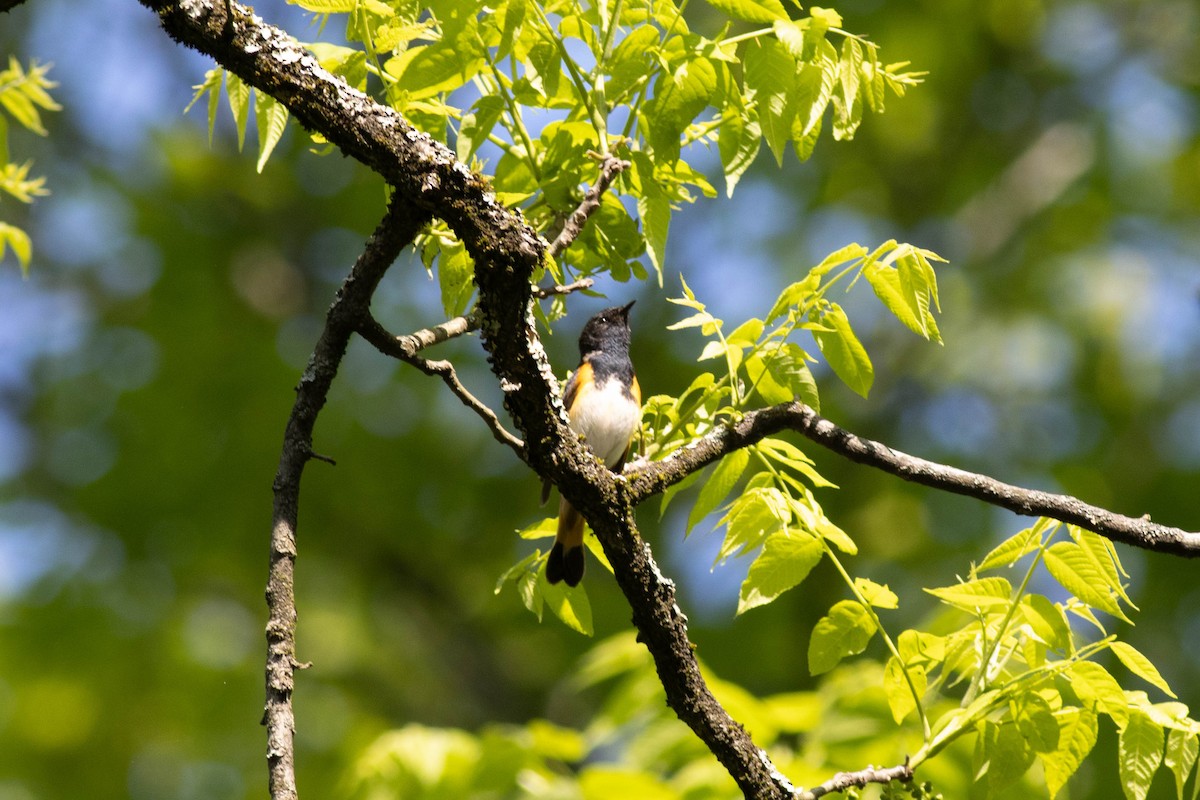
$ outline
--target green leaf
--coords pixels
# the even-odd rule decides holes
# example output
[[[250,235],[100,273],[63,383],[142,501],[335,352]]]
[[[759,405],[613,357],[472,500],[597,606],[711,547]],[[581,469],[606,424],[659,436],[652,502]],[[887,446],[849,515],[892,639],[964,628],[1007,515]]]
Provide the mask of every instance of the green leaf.
[[[1036,637],[1048,647],[1067,653],[1071,651],[1071,634],[1069,624],[1062,609],[1042,595],[1036,594],[1024,594],[1020,601],[1020,609],[1025,622]]]
[[[948,604],[972,614],[980,610],[1008,605],[1011,601],[1012,589],[1010,582],[1003,578],[994,577],[973,580],[947,587],[923,590]]]
[[[820,401],[816,382],[807,364],[808,356],[799,345],[789,342],[764,348],[761,354],[747,359],[745,365],[750,384],[766,403],[774,404],[799,400],[815,410],[820,412]]]
[[[783,154],[792,132],[792,120],[795,114],[794,104],[789,101],[796,68],[795,60],[788,52],[785,46],[775,39],[763,39],[753,43],[747,48],[744,58],[744,82],[747,89],[756,101],[762,133],[778,164],[782,165]]]
[[[860,653],[864,650],[877,629],[874,620],[866,609],[856,601],[843,600],[834,605],[827,616],[822,617],[814,628],[810,641],[808,660],[810,673],[815,676],[833,669],[843,658]]]
[[[1019,780],[1033,763],[1036,755],[1014,723],[1000,724],[987,720],[982,723],[982,730],[977,740],[976,755],[976,777],[984,776],[990,792],[995,794]]]
[[[1008,566],[1014,563],[1027,554],[1038,548],[1043,540],[1043,534],[1051,526],[1043,519],[1034,525],[1016,534],[995,547],[988,553],[976,568],[976,572]],[[1053,527],[1058,527],[1056,522]]]
[[[544,580],[544,572],[537,584],[546,605],[560,620],[570,628],[589,637],[593,635],[593,623],[589,600],[583,585],[569,587],[564,583],[550,584]]]
[[[1096,566],[1104,578],[1104,583],[1118,599],[1136,609],[1121,584],[1121,568],[1112,542],[1102,536],[1072,525],[1067,527],[1071,535]]]
[[[547,517],[537,522],[532,524],[517,532],[519,537],[523,539],[530,540],[553,537],[557,535],[557,517]]]
[[[1176,697],[1165,680],[1151,661],[1133,646],[1125,642],[1119,641],[1114,641],[1110,648],[1120,661],[1134,674],[1163,691],[1167,695],[1172,698]]]
[[[1118,756],[1121,785],[1127,800],[1144,800],[1149,790],[1151,782],[1163,759],[1164,739],[1164,728],[1139,709],[1131,709],[1127,723],[1120,731]]]
[[[1087,661],[1081,661],[1070,664],[1067,673],[1072,691],[1089,707],[1109,715],[1119,726],[1124,725],[1129,715],[1129,707],[1124,693],[1118,682],[1098,663]]]
[[[658,50],[659,31],[653,25],[642,25],[631,30],[614,50],[610,58],[603,67],[603,72],[610,77],[604,86],[607,103],[617,104],[649,73],[652,53]]]
[[[1195,765],[1200,748],[1200,739],[1195,732],[1188,732],[1174,729],[1168,731],[1164,763],[1174,774],[1178,800],[1184,800],[1184,787]]]
[[[1056,797],[1071,776],[1075,773],[1095,744],[1098,730],[1097,715],[1087,708],[1070,707],[1061,709],[1053,714],[1058,726],[1058,747],[1051,752],[1038,753],[1038,757],[1042,764],[1047,787],[1051,800]]]
[[[814,486],[820,488],[836,488],[835,484],[831,483],[817,472],[811,459],[799,448],[786,440],[772,436],[766,437],[757,444],[756,451],[785,467],[800,472]],[[807,508],[809,515],[814,514],[812,502],[804,502],[800,505]],[[809,527],[815,530],[817,525],[812,523]],[[810,499],[805,497],[805,501]]]
[[[768,536],[784,529],[790,515],[786,498],[777,488],[750,487],[731,504],[730,509],[719,522],[726,527],[726,535],[717,557],[719,563],[732,555],[745,553],[759,546]]]
[[[32,245],[30,237],[21,229],[10,224],[0,221],[0,260],[4,257],[10,246],[21,267],[22,273],[27,275],[32,256]]]
[[[272,152],[286,128],[288,117],[288,111],[286,106],[260,91],[255,91],[255,114],[259,145],[259,156],[256,167],[260,174]]]
[[[504,110],[504,100],[496,95],[483,95],[472,105],[471,109],[463,118],[455,145],[457,155],[460,161],[467,162],[480,146],[485,142],[499,120]]]
[[[226,70],[224,74],[226,88],[226,92],[230,107],[233,114],[238,138],[238,148],[240,152],[243,148],[249,113],[250,89],[238,76]]]
[[[824,553],[824,549],[820,541],[808,536],[798,536],[776,533],[767,537],[762,551],[752,564],[740,592],[737,613],[739,615],[750,609],[770,603],[781,594],[801,583],[820,561]]]
[[[735,451],[724,457],[711,471],[694,504],[690,511],[685,529],[685,535],[690,532],[695,525],[715,510],[725,499],[741,477],[749,463],[750,457],[749,451],[743,448]]]
[[[452,43],[443,41],[436,44],[412,47],[389,59],[384,66],[385,71],[396,80],[399,88],[406,92],[409,100],[419,100],[456,89],[470,81],[486,63],[483,57],[471,43],[471,38],[465,36]]]
[[[658,276],[658,282],[661,287],[671,215],[670,199],[655,177],[654,164],[649,155],[643,152],[635,152],[632,160],[638,176],[641,189],[641,193],[637,200],[638,210],[650,260]]]
[[[1088,605],[1129,622],[1112,593],[1105,575],[1092,556],[1075,542],[1057,542],[1045,551],[1044,560],[1049,573],[1068,591]]]
[[[473,282],[474,270],[470,257],[461,242],[455,241],[451,244],[443,245],[438,258],[438,276],[444,313],[449,317],[458,316],[465,311],[474,290]]]
[[[882,585],[863,577],[858,577],[853,581],[858,592],[869,605],[873,607],[887,609],[898,609],[898,596],[886,585]]]
[[[865,350],[852,329],[844,311],[838,304],[832,303],[829,308],[821,317],[820,323],[825,329],[813,329],[813,336],[834,373],[850,388],[865,399],[873,382],[873,368]]]
[[[683,62],[670,73],[659,76],[654,100],[647,106],[646,113],[649,123],[649,140],[657,155],[666,162],[678,159],[681,134],[708,104],[717,86],[717,73],[712,63],[705,57],[696,57]]]
[[[917,697],[923,697],[927,688],[927,673],[925,667],[918,664],[905,667],[899,659],[893,656],[888,660],[885,668],[883,685],[893,719],[898,725],[917,708]]]
[[[732,18],[757,23],[770,23],[778,19],[787,19],[787,13],[782,4],[779,0],[706,0],[709,4]]]
[[[516,581],[527,572],[536,572],[532,568],[534,564],[541,556],[540,551],[536,551],[515,564],[505,571],[498,579],[494,589],[494,593],[498,594],[502,591],[505,584],[511,581]]]
[[[1035,692],[1027,692],[1018,696],[1013,703],[1013,720],[1018,730],[1035,753],[1046,753],[1056,751],[1059,745],[1060,730],[1050,702],[1040,694]],[[1055,705],[1061,705],[1061,698],[1052,692]]]
[[[870,263],[864,268],[863,273],[875,294],[884,305],[898,320],[915,333],[928,340],[929,332],[925,317],[914,308],[902,286],[901,276],[898,270],[878,263]]]
[[[814,145],[831,98],[834,84],[832,69],[811,63],[802,63],[797,72],[792,93],[790,99],[792,107],[792,128],[789,134],[799,148],[802,140],[812,135]]]
[[[735,188],[742,176],[755,160],[761,147],[762,131],[759,121],[757,106],[747,106],[739,93],[733,92],[723,111],[723,123],[718,130],[718,149],[723,168],[727,196],[732,197]]]
[[[359,4],[360,0],[288,0],[289,4],[296,5],[306,10],[320,14],[349,13],[354,11]]]

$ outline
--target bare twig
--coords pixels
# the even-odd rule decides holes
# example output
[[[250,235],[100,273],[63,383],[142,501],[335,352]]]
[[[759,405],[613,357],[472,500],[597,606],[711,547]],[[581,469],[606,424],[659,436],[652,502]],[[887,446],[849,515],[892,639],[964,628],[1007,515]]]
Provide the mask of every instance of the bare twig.
[[[412,365],[426,374],[440,376],[453,393],[485,422],[497,441],[513,449],[519,457],[523,457],[523,442],[505,429],[495,412],[470,393],[458,378],[452,363],[446,360],[431,361],[416,354],[423,348],[421,332],[407,336],[396,337],[389,334],[369,313],[357,322],[358,332],[382,353]]]
[[[582,278],[569,284],[563,285],[555,285],[547,287],[538,287],[534,289],[533,294],[536,298],[543,299],[556,295],[565,295],[577,291],[591,288],[594,284],[594,280],[590,278]]]
[[[303,665],[295,658],[295,631],[297,617],[293,584],[300,482],[305,463],[315,456],[312,449],[312,432],[354,328],[354,321],[369,305],[370,297],[385,271],[428,219],[403,203],[393,202],[345,281],[327,315],[325,326],[296,390],[296,399],[287,423],[279,465],[274,484],[274,506],[267,599],[269,614],[267,628],[266,697],[263,721],[267,728],[271,796],[276,800],[294,800],[297,796],[294,761],[294,715],[291,702],[295,670]]]
[[[603,159],[600,166],[600,173],[595,184],[586,192],[583,200],[574,212],[568,217],[559,233],[549,247],[549,254],[555,258],[569,247],[572,242],[580,235],[588,219],[600,206],[602,197],[616,177],[631,166],[629,162],[610,155]]]
[[[834,792],[842,792],[850,788],[863,788],[872,783],[887,784],[894,780],[905,782],[912,781],[913,771],[907,762],[905,764],[886,768],[868,768],[852,772],[840,772],[820,785],[809,790],[796,793],[796,800],[812,800]]]
[[[1184,557],[1200,557],[1200,534],[1153,523],[1148,517],[1129,517],[1096,507],[1070,496],[1023,488],[986,476],[918,458],[844,430],[798,401],[751,412],[732,426],[718,428],[694,444],[630,474],[631,492],[638,503],[734,450],[756,443],[766,436],[788,429],[797,431],[813,441],[849,459],[926,486],[971,497],[1028,516],[1043,516],[1074,524],[1118,542],[1150,550]]]

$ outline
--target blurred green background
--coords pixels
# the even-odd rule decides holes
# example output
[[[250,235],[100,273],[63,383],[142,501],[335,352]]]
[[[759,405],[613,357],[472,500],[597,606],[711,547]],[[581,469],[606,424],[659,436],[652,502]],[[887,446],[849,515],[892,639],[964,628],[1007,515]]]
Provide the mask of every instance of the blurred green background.
[[[209,63],[169,42],[149,12],[127,0],[31,0],[0,18],[0,55],[51,62],[65,111],[50,118],[50,139],[11,132],[13,154],[31,154],[54,193],[29,209],[4,201],[0,214],[32,232],[36,259],[27,280],[12,260],[0,264],[0,798],[239,798],[265,795],[262,656],[271,484],[292,392],[336,287],[384,210],[383,184],[344,157],[314,155],[307,137],[292,129],[260,177],[224,112],[210,147],[202,108],[181,114]],[[665,288],[599,285],[615,301],[636,297],[634,357],[646,394],[681,392],[697,369],[698,336],[668,333],[680,272],[716,314],[732,322],[765,312],[779,290],[828,252],[850,241],[908,240],[951,259],[941,273],[944,348],[911,337],[860,287],[843,300],[876,365],[876,388],[866,402],[822,380],[824,415],[903,450],[1184,528],[1200,528],[1200,23],[1194,0],[835,2],[848,28],[881,44],[884,58],[930,71],[926,83],[866,122],[853,143],[822,142],[810,163],[760,161],[733,196],[687,207],[673,225]],[[494,596],[495,578],[534,547],[512,533],[540,518],[537,480],[436,382],[354,343],[316,432],[315,448],[338,464],[311,463],[303,483],[298,556],[299,657],[316,665],[297,679],[299,784],[306,797],[335,797],[349,761],[379,732],[411,722],[467,727],[543,716],[566,725],[586,720],[595,700],[564,685],[591,642],[550,619],[539,625],[511,590]],[[744,562],[711,568],[718,539],[706,524],[683,541],[684,503],[660,519],[652,502],[638,518],[678,591],[704,659],[719,674],[760,694],[812,688],[804,662],[810,627],[844,591],[827,563],[781,601],[733,620]],[[830,516],[861,543],[854,567],[901,594],[895,628],[920,621],[935,605],[918,587],[945,583],[1026,521],[971,501],[922,490],[807,448],[823,472],[843,488],[818,495]],[[1121,548],[1141,614],[1123,635],[1150,657],[1193,710],[1200,704],[1200,590],[1195,563]],[[376,297],[376,313],[396,333],[439,322],[439,292],[417,263],[394,267]],[[629,629],[628,610],[609,578],[594,568],[588,580],[598,639]],[[477,339],[441,346],[474,392],[499,407]],[[1112,798],[1114,737],[1103,737],[1070,796]],[[548,346],[560,374],[573,364],[577,327],[603,300],[578,298]],[[309,40],[318,33],[298,11],[270,1],[256,10]]]

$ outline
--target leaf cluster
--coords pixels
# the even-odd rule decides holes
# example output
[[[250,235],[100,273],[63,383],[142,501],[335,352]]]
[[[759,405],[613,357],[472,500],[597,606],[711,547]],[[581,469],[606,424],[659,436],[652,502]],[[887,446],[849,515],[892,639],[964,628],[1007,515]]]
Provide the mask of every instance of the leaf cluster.
[[[10,56],[8,67],[0,72],[0,108],[6,113],[0,114],[0,192],[26,204],[32,203],[35,198],[49,194],[43,177],[29,177],[33,162],[27,161],[19,164],[10,159],[8,132],[10,118],[22,127],[41,136],[47,135],[40,112],[60,110],[60,106],[49,93],[57,84],[48,79],[49,65],[38,65],[35,61],[26,69],[14,58]],[[11,247],[19,262],[23,272],[27,272],[32,256],[32,244],[27,233],[16,225],[0,221],[0,259]]]
[[[838,13],[813,6],[806,17],[792,20],[780,3],[713,3],[731,19],[711,36],[689,28],[683,5],[667,0],[597,4],[559,0],[547,3],[511,0],[481,6],[456,0],[428,3],[392,0],[292,0],[326,25],[335,14],[344,16],[346,45],[317,42],[308,45],[322,67],[391,106],[419,129],[455,148],[458,158],[492,179],[498,199],[521,210],[533,227],[551,239],[580,202],[584,186],[595,178],[597,159],[615,154],[631,162],[573,246],[544,267],[558,284],[603,273],[619,281],[648,278],[645,260],[661,282],[672,211],[701,195],[713,197],[717,189],[689,161],[694,143],[718,148],[729,194],[765,142],[778,160],[790,142],[802,159],[808,158],[828,116],[836,139],[852,137],[866,110],[883,111],[886,91],[901,94],[921,76],[880,62],[878,45],[843,31]],[[460,314],[471,300],[462,248],[445,226],[437,226],[421,244],[426,267],[438,268],[446,313]],[[249,90],[214,69],[197,88],[197,99],[207,93],[211,129],[223,82],[242,142],[248,118]],[[260,171],[286,126],[287,112],[268,97],[256,96]],[[740,22],[767,23],[767,27],[732,36],[729,27]],[[561,299],[554,299],[548,314],[552,320],[563,313]]]

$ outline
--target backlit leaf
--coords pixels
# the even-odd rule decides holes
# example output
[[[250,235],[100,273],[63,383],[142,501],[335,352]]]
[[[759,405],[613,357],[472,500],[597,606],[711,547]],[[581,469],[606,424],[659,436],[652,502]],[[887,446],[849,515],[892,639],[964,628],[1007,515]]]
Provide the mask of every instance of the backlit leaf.
[[[874,620],[863,606],[855,601],[843,600],[835,604],[827,615],[819,620],[813,631],[808,652],[809,671],[813,675],[818,675],[833,669],[843,658],[860,653],[864,650],[877,629]]]
[[[854,333],[844,311],[834,302],[821,317],[820,322],[825,329],[813,329],[813,336],[834,373],[850,388],[863,397],[867,396],[873,383],[873,367],[863,346]]]
[[[1149,790],[1151,782],[1163,759],[1164,739],[1164,729],[1140,709],[1132,709],[1128,721],[1120,732],[1118,758],[1120,778],[1123,791],[1127,800],[1144,800]]]
[[[802,582],[821,559],[825,550],[820,541],[811,537],[777,533],[767,537],[762,551],[752,564],[740,592],[737,613],[741,614],[750,609],[769,603],[781,594]]]

